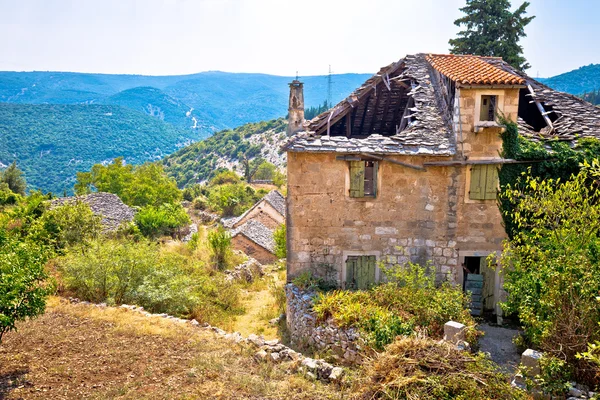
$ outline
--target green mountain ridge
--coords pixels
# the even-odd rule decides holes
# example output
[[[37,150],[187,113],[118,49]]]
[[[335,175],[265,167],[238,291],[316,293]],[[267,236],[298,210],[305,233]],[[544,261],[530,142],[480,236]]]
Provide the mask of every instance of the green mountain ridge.
[[[549,78],[535,78],[538,80],[554,89],[576,95],[581,95],[595,90],[600,89],[600,64],[592,64]]]
[[[119,156],[123,156],[127,162],[136,164],[159,159],[185,145],[203,138],[191,131],[180,130],[170,124],[124,107],[111,105],[44,105],[0,104],[0,164],[7,165],[15,159],[24,172],[30,189],[40,189],[60,194],[72,191],[76,172],[89,170],[94,163],[106,163]]]

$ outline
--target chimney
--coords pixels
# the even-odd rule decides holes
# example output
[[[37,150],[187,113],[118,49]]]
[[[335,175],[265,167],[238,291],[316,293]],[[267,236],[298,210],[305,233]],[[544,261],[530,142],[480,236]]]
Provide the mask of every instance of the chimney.
[[[287,135],[291,136],[298,132],[303,130],[304,114],[303,83],[296,79],[289,84],[290,88],[288,115],[288,120]]]

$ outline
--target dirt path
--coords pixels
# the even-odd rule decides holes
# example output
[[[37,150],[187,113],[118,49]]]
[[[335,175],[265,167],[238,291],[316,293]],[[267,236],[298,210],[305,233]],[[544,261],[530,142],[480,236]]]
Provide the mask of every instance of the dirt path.
[[[481,352],[486,352],[491,355],[491,359],[503,368],[507,372],[513,373],[520,362],[520,355],[516,347],[513,342],[513,338],[519,334],[519,330],[483,324],[478,327],[486,333],[479,342]]]
[[[269,321],[279,316],[279,311],[277,308],[276,301],[272,293],[271,285],[281,283],[278,271],[267,272],[264,278],[268,283],[261,290],[255,291],[250,290],[245,295],[243,302],[246,312],[244,315],[237,317],[232,330],[240,332],[244,336],[251,334],[263,335],[267,339],[271,339],[278,338],[278,333],[277,326],[269,324]]]

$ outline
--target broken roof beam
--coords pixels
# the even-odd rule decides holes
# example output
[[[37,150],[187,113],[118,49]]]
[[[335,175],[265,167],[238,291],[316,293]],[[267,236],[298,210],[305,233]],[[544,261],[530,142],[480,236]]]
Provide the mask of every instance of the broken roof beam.
[[[543,162],[548,160],[525,160],[503,159],[489,159],[487,160],[472,160],[458,161],[454,160],[450,161],[442,161],[426,162],[422,165],[425,167],[433,167],[438,166],[442,167],[447,166],[478,165],[513,164],[523,164]]]
[[[372,154],[354,154],[352,155],[336,156],[336,160],[349,161],[353,161],[374,160],[388,162],[394,164],[421,171],[427,171],[424,167],[399,161],[385,157],[379,156]]]
[[[550,129],[550,132],[554,131],[554,127],[552,123],[552,122],[548,116],[548,114],[541,103],[537,100],[536,95],[531,85],[529,83],[527,86],[531,96],[547,125]]]

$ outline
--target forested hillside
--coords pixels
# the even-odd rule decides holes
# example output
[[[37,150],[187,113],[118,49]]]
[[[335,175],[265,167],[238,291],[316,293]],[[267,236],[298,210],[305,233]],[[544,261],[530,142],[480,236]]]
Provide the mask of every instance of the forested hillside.
[[[165,167],[166,173],[176,179],[178,186],[183,187],[189,184],[203,181],[213,177],[219,168],[238,169],[241,159],[251,160],[260,157],[280,167],[284,166],[286,161],[285,154],[279,149],[287,137],[285,132],[287,124],[286,119],[280,118],[275,120],[246,124],[232,130],[219,131],[207,139],[187,146],[166,157],[161,161]]]
[[[554,89],[576,95],[581,95],[596,90],[600,88],[600,64],[589,64],[591,65],[584,66],[572,71],[549,78],[538,78],[538,80],[551,87]]]
[[[127,162],[136,164],[158,159],[174,151],[179,147],[202,138],[192,131],[181,130],[158,119],[148,117],[142,113],[118,106],[98,105],[40,105],[0,104],[0,167],[5,166],[15,160],[24,172],[30,189],[40,189],[62,194],[64,190],[71,192],[77,171],[87,171],[94,163],[107,162],[118,156],[123,156]]]

